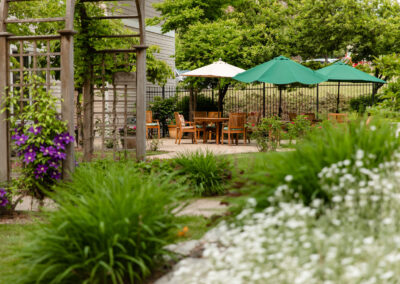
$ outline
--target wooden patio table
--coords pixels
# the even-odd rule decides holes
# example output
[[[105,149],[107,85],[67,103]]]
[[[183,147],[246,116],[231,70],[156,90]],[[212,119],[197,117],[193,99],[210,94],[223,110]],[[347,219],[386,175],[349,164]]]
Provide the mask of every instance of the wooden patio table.
[[[223,122],[225,122],[229,121],[229,118],[217,118],[199,117],[195,117],[194,119],[194,123],[197,124],[202,124],[203,126],[203,143],[207,143],[207,138],[206,131],[207,125],[211,123],[215,123],[216,125],[216,144],[220,144],[220,138],[221,126]]]

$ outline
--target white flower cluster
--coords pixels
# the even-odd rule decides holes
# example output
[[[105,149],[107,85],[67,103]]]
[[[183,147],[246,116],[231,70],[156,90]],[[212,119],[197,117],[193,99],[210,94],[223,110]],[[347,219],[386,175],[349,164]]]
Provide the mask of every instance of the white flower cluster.
[[[238,215],[236,223],[222,223],[216,228],[219,241],[206,244],[202,261],[195,264],[183,262],[175,273],[176,283],[275,283],[325,283],[397,283],[400,278],[400,186],[397,181],[400,176],[400,165],[397,161],[384,163],[376,169],[370,170],[363,166],[375,157],[365,155],[364,151],[357,151],[354,161],[345,160],[322,170],[319,176],[322,185],[329,188],[332,195],[333,206],[327,206],[320,200],[314,200],[309,207],[293,200],[289,201],[286,193],[291,189],[286,185],[280,186],[273,197],[274,205],[261,212],[254,211],[255,199],[249,199],[248,208]],[[285,182],[292,181],[289,175]]]

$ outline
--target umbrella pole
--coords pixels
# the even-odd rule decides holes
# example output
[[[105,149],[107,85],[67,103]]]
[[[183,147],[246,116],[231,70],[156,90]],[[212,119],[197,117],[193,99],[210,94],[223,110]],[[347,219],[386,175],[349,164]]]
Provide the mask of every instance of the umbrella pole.
[[[281,87],[277,87],[279,88],[279,105],[278,116],[281,117],[282,115],[282,106],[281,108],[282,100],[282,91]]]
[[[337,104],[337,109],[336,113],[339,113],[339,109],[340,99],[340,82],[338,82],[338,89]]]
[[[221,110],[220,104],[221,88],[221,81],[222,80],[218,79],[218,114],[220,114]],[[222,118],[222,113],[221,116]]]

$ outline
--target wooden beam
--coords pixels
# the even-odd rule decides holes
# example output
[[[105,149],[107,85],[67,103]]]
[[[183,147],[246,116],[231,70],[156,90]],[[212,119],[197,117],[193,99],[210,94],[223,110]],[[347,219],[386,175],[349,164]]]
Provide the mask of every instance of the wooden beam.
[[[43,18],[19,19],[7,19],[6,18],[5,23],[33,23],[50,22],[61,22],[65,21],[65,18],[61,17],[56,17],[52,18]]]
[[[127,19],[136,19],[139,17],[136,15],[120,15],[116,16],[102,16],[92,17],[88,17],[89,20],[110,20]]]

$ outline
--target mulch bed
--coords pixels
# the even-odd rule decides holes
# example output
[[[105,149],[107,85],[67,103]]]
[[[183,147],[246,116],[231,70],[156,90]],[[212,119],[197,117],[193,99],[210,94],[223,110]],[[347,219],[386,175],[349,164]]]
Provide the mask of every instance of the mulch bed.
[[[3,224],[31,224],[35,222],[35,221],[39,216],[36,214],[32,212],[24,211],[15,211],[13,212],[8,212],[4,215],[0,215],[0,225]]]

